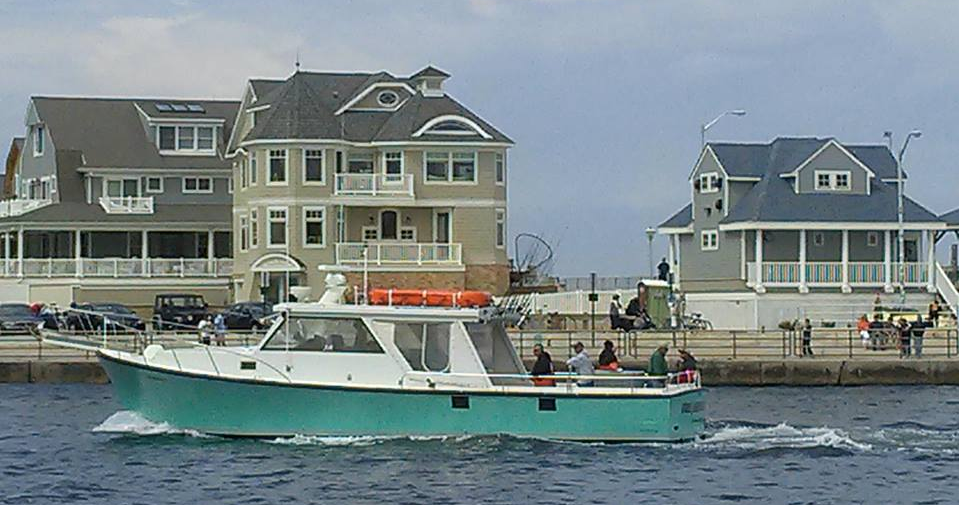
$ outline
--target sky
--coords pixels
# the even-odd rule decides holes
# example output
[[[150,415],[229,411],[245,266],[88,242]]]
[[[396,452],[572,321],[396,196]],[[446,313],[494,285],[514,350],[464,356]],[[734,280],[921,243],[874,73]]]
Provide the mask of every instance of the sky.
[[[905,192],[938,214],[959,207],[957,120],[959,116],[959,3],[920,0],[822,1],[417,0],[293,2],[105,1],[0,1],[0,15],[6,22],[0,33],[0,139],[21,135],[28,97],[36,94],[239,98],[249,77],[287,77],[298,54],[304,70],[386,71],[403,76],[432,64],[453,74],[445,85],[448,92],[516,141],[509,155],[509,225],[511,236],[524,231],[542,236],[555,248],[554,275],[636,275],[648,271],[646,228],[663,221],[689,201],[688,175],[700,149],[699,125],[730,109],[746,109],[745,117],[726,117],[709,130],[709,140],[765,142],[777,136],[830,136],[849,143],[881,143],[884,130],[894,131],[896,148],[910,129],[922,129],[922,137],[911,144],[904,164],[911,176]],[[656,261],[665,254],[666,237],[657,237],[652,248]]]

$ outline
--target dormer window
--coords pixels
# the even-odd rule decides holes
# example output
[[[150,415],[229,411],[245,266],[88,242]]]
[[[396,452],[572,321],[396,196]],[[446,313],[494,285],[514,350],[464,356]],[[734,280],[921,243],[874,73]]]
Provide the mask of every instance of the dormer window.
[[[849,171],[827,170],[815,170],[815,187],[817,191],[849,191],[851,187],[850,179],[851,175]]]
[[[706,174],[701,174],[699,180],[699,191],[703,194],[719,192],[719,173],[708,173]]]
[[[161,152],[182,152],[189,153],[193,152],[206,154],[215,152],[215,144],[214,139],[215,127],[211,126],[159,126],[157,130],[157,146]]]
[[[384,107],[392,107],[398,103],[399,99],[399,95],[395,91],[389,90],[385,90],[378,93],[377,98],[377,103]]]
[[[470,135],[475,133],[473,129],[466,125],[460,122],[450,120],[441,122],[433,126],[427,133],[434,133],[456,135]]]

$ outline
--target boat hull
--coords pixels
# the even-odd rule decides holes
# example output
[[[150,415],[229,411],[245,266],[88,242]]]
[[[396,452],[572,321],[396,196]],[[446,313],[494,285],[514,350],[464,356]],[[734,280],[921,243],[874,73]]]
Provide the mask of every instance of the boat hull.
[[[124,408],[137,412],[153,422],[165,422],[175,427],[219,435],[273,437],[300,435],[338,436],[446,436],[503,434],[557,439],[607,441],[679,441],[693,439],[704,430],[704,392],[700,388],[668,396],[639,396],[593,397],[582,395],[552,395],[533,393],[422,391],[265,383],[251,380],[221,378],[160,369],[101,355],[100,359]]]

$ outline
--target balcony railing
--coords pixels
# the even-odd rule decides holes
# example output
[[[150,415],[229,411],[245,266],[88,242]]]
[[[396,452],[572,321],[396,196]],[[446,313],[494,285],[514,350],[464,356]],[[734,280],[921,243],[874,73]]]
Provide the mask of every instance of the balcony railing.
[[[233,260],[217,258],[213,259],[183,258],[176,259],[154,258],[46,258],[42,259],[26,258],[21,261],[14,259],[0,260],[0,277],[43,277],[47,278],[66,277],[110,277],[117,278],[140,277],[226,277],[233,273]]]
[[[441,243],[423,243],[391,242],[389,243],[339,243],[336,248],[338,264],[353,265],[361,265],[365,262],[372,265],[462,265],[462,251],[461,244]],[[364,260],[364,249],[367,253]]]
[[[407,174],[394,175],[388,174],[336,174],[335,179],[334,194],[341,196],[386,197],[413,197],[413,174]]]
[[[0,218],[9,217],[15,217],[38,209],[54,203],[49,199],[9,199],[0,201]]]
[[[153,197],[135,197],[131,196],[121,197],[113,197],[105,196],[99,198],[99,202],[104,211],[110,214],[152,214],[154,211],[154,201]]]
[[[801,264],[797,262],[762,262],[762,285],[799,286],[803,281],[801,274]],[[840,286],[844,283],[842,262],[805,262],[805,285],[810,286]],[[886,283],[885,266],[884,262],[848,262],[848,286],[882,286]],[[923,262],[906,262],[904,266],[904,284],[909,285],[925,285],[929,283],[928,264]],[[899,264],[895,262],[890,264],[889,284],[896,286],[899,282]],[[750,285],[756,284],[756,264],[750,261],[747,265],[747,279]]]

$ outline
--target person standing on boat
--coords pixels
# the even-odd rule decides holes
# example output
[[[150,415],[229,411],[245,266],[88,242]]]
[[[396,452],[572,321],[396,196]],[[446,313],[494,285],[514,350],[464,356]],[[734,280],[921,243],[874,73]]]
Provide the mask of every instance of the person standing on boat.
[[[218,313],[213,322],[214,329],[215,333],[215,341],[217,346],[226,346],[226,335],[227,327],[226,329],[225,319],[222,313]]]
[[[537,386],[555,386],[555,380],[550,378],[539,378],[539,376],[552,376],[555,372],[553,363],[550,354],[544,348],[542,344],[536,343],[533,348],[533,355],[537,358],[534,364],[531,372],[533,384]]]
[[[208,315],[198,323],[197,328],[199,335],[199,339],[201,344],[207,345],[211,345],[211,337],[213,325]]]
[[[812,326],[810,321],[807,317],[804,321],[802,328],[802,345],[801,356],[805,357],[806,356],[813,357],[813,352],[811,347],[812,331]]]
[[[573,347],[575,355],[566,361],[570,371],[582,376],[591,376],[595,374],[595,369],[585,349],[584,345],[580,342],[576,342]],[[592,386],[594,382],[590,379],[577,381],[579,386]]]

